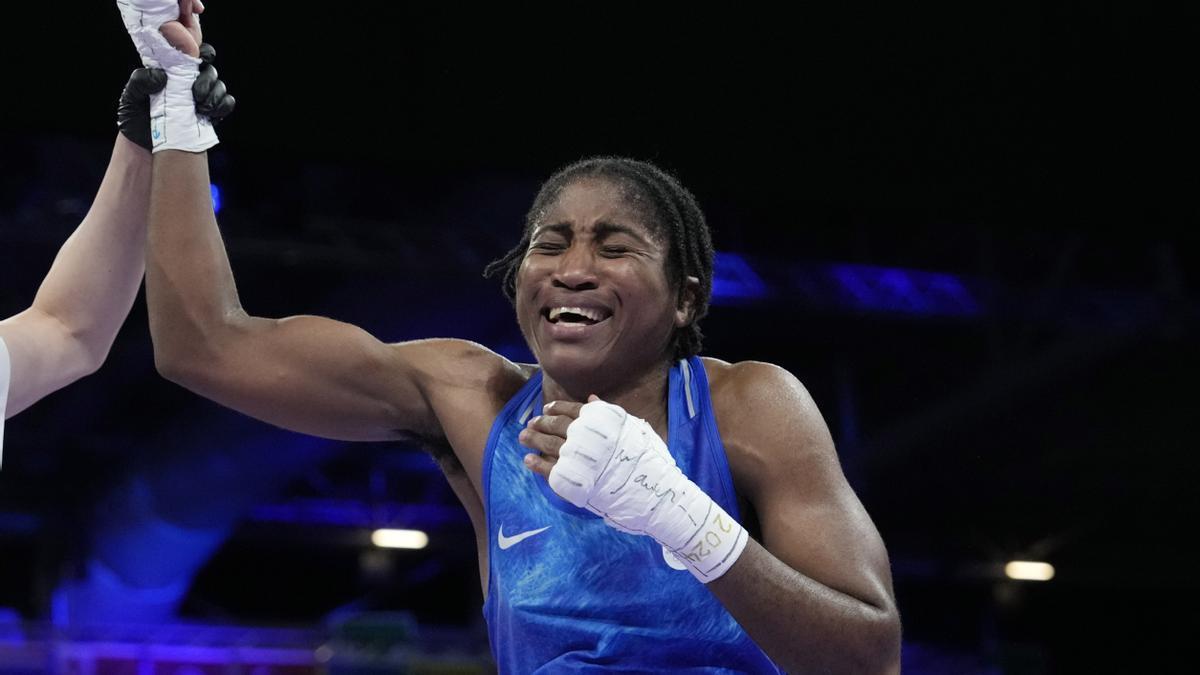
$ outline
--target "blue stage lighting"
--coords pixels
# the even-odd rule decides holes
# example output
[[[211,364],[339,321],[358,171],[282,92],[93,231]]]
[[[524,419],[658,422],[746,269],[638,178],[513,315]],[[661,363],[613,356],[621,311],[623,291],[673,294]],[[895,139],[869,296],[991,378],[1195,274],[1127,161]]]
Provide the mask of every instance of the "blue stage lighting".
[[[745,258],[738,254],[729,252],[716,252],[715,257],[712,297],[712,303],[716,305],[748,302],[765,298],[768,294],[768,287]]]

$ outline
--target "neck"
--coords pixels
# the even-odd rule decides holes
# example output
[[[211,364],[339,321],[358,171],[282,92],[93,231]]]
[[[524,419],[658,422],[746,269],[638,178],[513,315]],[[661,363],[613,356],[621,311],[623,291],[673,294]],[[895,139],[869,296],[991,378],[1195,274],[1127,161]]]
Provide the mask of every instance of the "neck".
[[[594,394],[606,402],[619,406],[630,414],[646,420],[665,439],[668,425],[667,400],[671,362],[666,362],[660,367],[647,370],[641,376],[605,385],[592,378],[577,382],[565,379],[556,379],[543,371],[543,400],[547,403],[557,400],[582,402],[586,403],[589,395]]]

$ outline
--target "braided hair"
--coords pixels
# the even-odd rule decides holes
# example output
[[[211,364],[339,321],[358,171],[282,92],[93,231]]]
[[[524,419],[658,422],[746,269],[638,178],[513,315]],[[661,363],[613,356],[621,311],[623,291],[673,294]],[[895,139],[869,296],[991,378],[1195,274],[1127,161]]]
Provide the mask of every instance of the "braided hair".
[[[617,186],[626,202],[644,216],[652,233],[665,239],[668,247],[665,269],[668,281],[680,302],[689,276],[699,280],[699,292],[695,298],[689,323],[674,332],[674,359],[699,354],[703,337],[698,323],[707,313],[712,290],[714,255],[709,228],[694,196],[671,175],[648,162],[618,157],[597,157],[582,160],[562,168],[543,183],[526,217],[521,241],[504,255],[488,264],[484,271],[484,277],[500,277],[506,298],[515,302],[517,272],[529,247],[534,226],[567,187],[581,180],[596,178],[607,180]]]

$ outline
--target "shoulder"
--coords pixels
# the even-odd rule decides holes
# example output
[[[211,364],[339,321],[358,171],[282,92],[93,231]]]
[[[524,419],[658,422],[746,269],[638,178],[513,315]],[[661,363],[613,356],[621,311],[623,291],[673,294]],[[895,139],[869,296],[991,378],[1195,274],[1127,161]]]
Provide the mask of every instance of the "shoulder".
[[[704,356],[702,360],[709,380],[710,395],[715,409],[737,416],[744,423],[766,414],[780,413],[792,417],[819,414],[811,396],[800,380],[787,370],[774,364],[758,361],[745,361],[732,363]]]
[[[446,389],[485,391],[508,397],[512,395],[524,385],[536,370],[533,366],[513,362],[483,345],[467,340],[448,338],[433,338],[405,342],[389,345],[397,359],[416,374],[424,389],[428,391]]]
[[[482,453],[495,417],[537,370],[531,366],[516,363],[477,343],[459,339],[437,338],[390,344],[397,366],[407,370],[430,417],[422,424],[411,430],[428,445],[435,446],[445,441],[478,487],[481,483]]]
[[[709,381],[710,394],[719,432],[740,492],[744,490],[756,491],[770,477],[789,473],[787,468],[813,467],[838,463],[828,428],[813,398],[798,378],[781,366],[757,361],[731,363],[711,358],[702,358]]]
[[[485,437],[493,418],[526,383],[536,370],[531,366],[516,363],[478,343],[459,339],[435,338],[390,344],[400,368],[405,368],[436,419],[435,424],[443,428],[453,442],[457,431],[470,430],[468,443],[475,443],[480,433]]]

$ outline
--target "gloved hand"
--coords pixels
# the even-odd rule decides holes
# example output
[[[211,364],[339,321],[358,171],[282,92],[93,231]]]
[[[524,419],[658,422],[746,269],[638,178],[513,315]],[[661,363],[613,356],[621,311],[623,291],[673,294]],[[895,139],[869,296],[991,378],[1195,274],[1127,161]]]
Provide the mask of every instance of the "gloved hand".
[[[163,88],[167,80],[166,74],[162,69],[143,67],[133,71],[118,102],[118,126],[121,133],[138,145],[152,151],[150,120],[150,96]],[[201,65],[199,75],[191,88],[197,113],[205,116],[215,123],[227,117],[235,107],[236,99],[227,92],[225,84],[218,78],[217,69],[211,64],[215,59],[215,49],[205,42],[200,48]]]
[[[160,92],[150,95],[150,135],[153,152],[169,149],[202,152],[219,142],[208,118],[197,114],[192,88],[200,73],[201,59],[179,50],[160,32],[165,24],[179,19],[179,3],[175,0],[117,0],[117,4],[128,32],[146,67],[161,68],[167,75],[166,85]],[[198,39],[199,18],[193,14],[187,21],[195,29],[194,42],[184,37],[194,50]],[[179,31],[181,26],[169,24]]]
[[[160,69],[143,67],[133,70],[119,100],[117,111],[117,122],[120,132],[133,142],[149,151],[152,150],[150,131],[150,96],[162,90],[166,83],[166,73]]]
[[[226,85],[219,79],[217,69],[212,65],[215,59],[215,49],[209,43],[201,43],[200,48],[200,58],[202,62],[199,74],[192,87],[192,91],[197,113],[208,118],[214,124],[218,123],[229,115],[235,108],[236,100],[233,96],[227,93]]]

